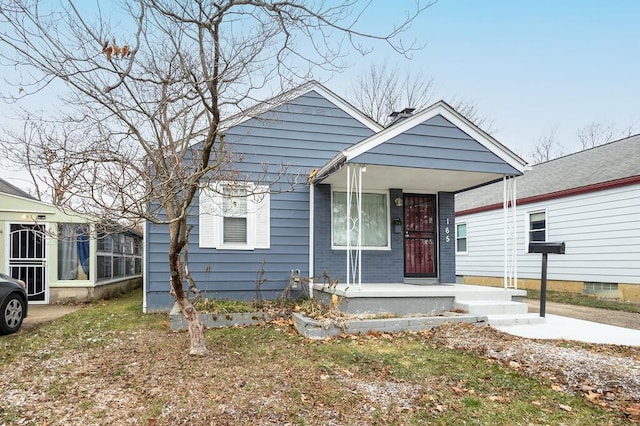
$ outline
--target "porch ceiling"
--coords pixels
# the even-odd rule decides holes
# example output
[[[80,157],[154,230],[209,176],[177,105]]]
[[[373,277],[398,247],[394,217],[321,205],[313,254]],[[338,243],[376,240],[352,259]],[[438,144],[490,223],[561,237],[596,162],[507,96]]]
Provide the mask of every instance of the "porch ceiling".
[[[502,178],[503,174],[458,171],[387,166],[366,165],[366,171],[362,176],[362,189],[386,190],[392,188],[403,189],[404,192],[430,193],[445,192],[457,192],[472,187],[497,180]],[[347,179],[345,166],[342,169],[334,172],[321,182],[340,187],[346,187]]]

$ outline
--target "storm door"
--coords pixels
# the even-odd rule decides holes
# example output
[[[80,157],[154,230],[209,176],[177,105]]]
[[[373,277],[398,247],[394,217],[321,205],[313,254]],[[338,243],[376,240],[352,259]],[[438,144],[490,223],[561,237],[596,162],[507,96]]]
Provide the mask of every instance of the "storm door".
[[[434,195],[422,195],[404,194],[404,225],[405,277],[437,277],[436,240],[436,199]]]
[[[46,234],[44,225],[30,224],[10,224],[9,237],[9,275],[26,283],[29,302],[41,302],[48,303],[47,281],[46,242]]]

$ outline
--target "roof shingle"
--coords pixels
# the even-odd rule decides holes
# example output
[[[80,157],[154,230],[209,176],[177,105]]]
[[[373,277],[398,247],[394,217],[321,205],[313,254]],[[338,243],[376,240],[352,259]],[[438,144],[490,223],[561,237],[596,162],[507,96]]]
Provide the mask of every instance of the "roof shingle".
[[[640,175],[640,134],[639,134],[535,165],[529,170],[525,171],[523,175],[516,178],[516,194],[518,199],[550,194],[566,190],[580,188]],[[456,194],[456,211],[462,211],[502,203],[503,199],[502,182],[492,184]]]

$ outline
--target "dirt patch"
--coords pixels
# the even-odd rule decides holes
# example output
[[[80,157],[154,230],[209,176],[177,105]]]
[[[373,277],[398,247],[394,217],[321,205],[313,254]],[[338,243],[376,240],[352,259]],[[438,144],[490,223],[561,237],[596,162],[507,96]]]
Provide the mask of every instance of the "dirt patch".
[[[640,330],[640,313],[607,310],[603,309],[581,306],[564,304],[546,301],[545,308],[546,313],[605,324],[633,329]],[[539,300],[533,300],[527,299],[526,301],[529,307],[529,312],[538,313],[540,306]]]

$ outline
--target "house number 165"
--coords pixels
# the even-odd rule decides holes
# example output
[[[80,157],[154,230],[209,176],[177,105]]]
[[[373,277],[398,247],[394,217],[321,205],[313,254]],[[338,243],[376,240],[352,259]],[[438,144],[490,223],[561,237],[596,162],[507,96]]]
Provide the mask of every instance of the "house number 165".
[[[450,220],[448,217],[446,220],[445,234],[446,234],[445,238],[445,242],[449,243],[451,240],[450,234],[450,230],[449,226]]]

